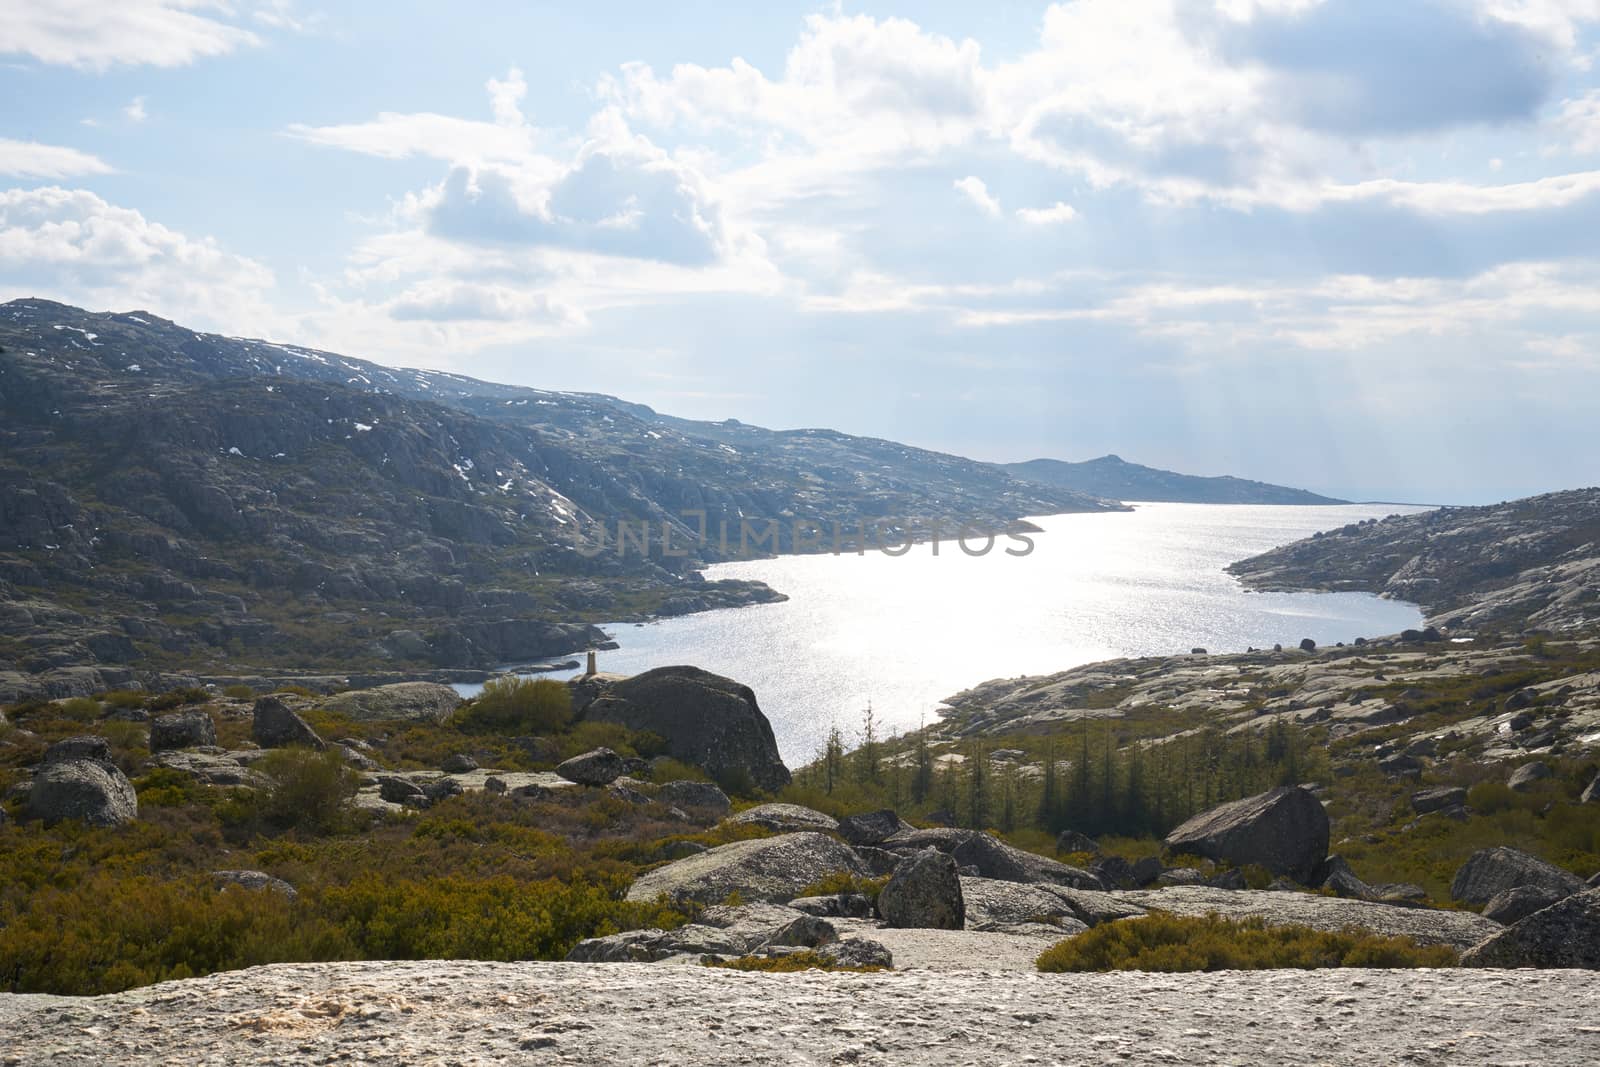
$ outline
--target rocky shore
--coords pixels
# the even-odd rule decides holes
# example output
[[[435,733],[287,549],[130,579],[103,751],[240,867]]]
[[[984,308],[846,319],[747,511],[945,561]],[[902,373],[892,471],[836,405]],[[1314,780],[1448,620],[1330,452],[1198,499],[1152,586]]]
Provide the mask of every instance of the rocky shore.
[[[1188,1064],[1589,1064],[1600,1059],[1600,985],[1587,973],[1566,971],[1363,971],[1065,975],[968,972],[734,974],[695,967],[616,966],[601,972],[578,964],[429,961],[270,966],[87,999],[0,995],[5,1065],[196,1064],[480,1064],[511,1063],[752,1065],[757,1064],[1181,1063]]]

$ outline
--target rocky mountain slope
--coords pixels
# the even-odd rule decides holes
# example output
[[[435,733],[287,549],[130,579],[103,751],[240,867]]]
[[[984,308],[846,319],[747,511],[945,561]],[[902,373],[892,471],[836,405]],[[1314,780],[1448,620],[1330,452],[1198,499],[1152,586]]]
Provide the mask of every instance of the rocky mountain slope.
[[[1032,482],[1122,500],[1228,504],[1335,505],[1347,502],[1302,490],[1229,476],[1202,477],[1176,473],[1129,462],[1114,454],[1082,462],[1041,459],[1004,465],[1013,476]]]
[[[170,666],[218,673],[273,668],[473,668],[570,652],[604,638],[586,624],[650,613],[679,613],[773,598],[777,593],[753,583],[704,583],[696,568],[744,552],[830,548],[834,523],[847,541],[883,521],[886,540],[939,525],[1003,529],[1024,515],[1120,507],[1082,494],[1015,481],[996,466],[830,431],[783,432],[673,420],[613,398],[503,386],[447,374],[397,370],[327,352],[195,332],[145,313],[95,314],[38,299],[0,305],[0,699],[86,692],[138,680],[133,672]],[[815,546],[795,542],[797,520],[823,528]],[[619,546],[619,523],[634,536]]]
[[[1490,506],[1451,508],[1354,524],[1233,564],[1228,570],[1250,587],[1263,590],[1306,589],[1366,591],[1423,605],[1434,625],[1468,631],[1539,629],[1558,631],[1578,630],[1600,621],[1600,489],[1590,488],[1550,494]]]
[[[1194,1064],[1415,1063],[1592,1063],[1600,1051],[1592,1021],[1600,1005],[1600,987],[1578,971],[1309,971],[1164,975],[1137,973],[1078,975],[891,973],[737,974],[695,967],[429,961],[270,966],[87,999],[0,995],[0,1019],[18,1062],[164,1064],[177,1057],[213,1064],[312,1064],[352,1058],[375,1064],[560,1062],[588,1064],[674,1063],[722,1064],[900,1064],[1021,1063],[1054,1056],[1074,1062],[1114,1063],[1151,1058]]]

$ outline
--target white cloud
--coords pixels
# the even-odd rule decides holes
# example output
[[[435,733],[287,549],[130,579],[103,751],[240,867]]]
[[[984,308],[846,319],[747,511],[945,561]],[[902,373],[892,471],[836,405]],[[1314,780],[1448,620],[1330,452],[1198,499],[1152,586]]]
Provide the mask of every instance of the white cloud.
[[[97,309],[145,307],[177,320],[231,332],[263,331],[280,318],[267,304],[274,281],[271,271],[253,260],[227,252],[210,238],[193,238],[146,219],[138,210],[117,207],[88,191],[51,187],[0,191],[0,286],[13,291],[49,297]]]
[[[1048,208],[1019,208],[1016,212],[1017,217],[1025,223],[1038,226],[1061,224],[1078,218],[1078,212],[1070,205],[1059,201]]]
[[[970,175],[953,181],[954,188],[966,196],[981,212],[991,217],[998,218],[1003,211],[997,199],[990,194],[984,181],[978,177]]]
[[[45,179],[50,180],[89,175],[113,173],[113,168],[95,156],[72,148],[4,138],[0,138],[0,174],[16,178]]]
[[[1555,123],[1569,139],[1571,150],[1581,153],[1600,153],[1600,90],[1591,89],[1581,96],[1564,101]]]
[[[238,48],[259,43],[258,36],[221,18],[230,12],[227,4],[201,0],[57,0],[0,0],[0,54],[23,54],[42,62],[99,71],[125,65],[181,66],[200,58],[226,54]]]
[[[124,116],[131,121],[137,123],[144,122],[148,117],[144,96],[137,96],[127,105],[123,109]]]

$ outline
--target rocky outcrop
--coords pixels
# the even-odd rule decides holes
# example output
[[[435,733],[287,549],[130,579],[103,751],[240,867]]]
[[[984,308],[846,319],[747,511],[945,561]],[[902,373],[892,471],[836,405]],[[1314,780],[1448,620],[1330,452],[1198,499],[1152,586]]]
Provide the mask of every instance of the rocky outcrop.
[[[931,847],[950,854],[961,868],[971,867],[979,877],[1022,883],[1047,883],[1086,889],[1103,889],[1104,885],[1098,877],[1087,871],[1018,849],[985,832],[952,828],[930,828],[903,832],[882,842],[883,847],[903,853]]]
[[[1144,914],[1144,910],[1134,906],[1118,907],[1099,892],[1070,890],[1044,883],[1016,883],[978,877],[961,877],[960,882],[967,929],[979,931],[1002,931],[1030,924],[1048,923],[1059,927],[1062,937],[1085,930],[1092,924],[1083,917],[1085,908],[1101,922],[1108,914],[1098,906],[1108,905],[1118,918]],[[1080,899],[1085,902],[1083,908],[1076,902]]]
[[[557,766],[556,773],[570,781],[578,784],[598,787],[609,785],[624,774],[626,768],[624,758],[609,748],[599,748],[568,759]]]
[[[1196,918],[1211,913],[1232,919],[1258,917],[1270,925],[1303,925],[1332,932],[1353,925],[1385,936],[1408,936],[1424,944],[1444,944],[1463,950],[1503,929],[1497,924],[1471,912],[1439,910],[1338,898],[1300,892],[1272,892],[1183,886],[1156,890],[1125,891],[1107,894],[1120,903]]]
[[[836,832],[840,826],[837,821],[824,813],[799,805],[775,802],[755,806],[739,813],[726,820],[731,823],[757,825],[780,833],[814,831]]]
[[[194,709],[168,715],[158,716],[150,722],[149,747],[152,753],[164,751],[217,745],[214,720],[203,710]]]
[[[1464,967],[1520,967],[1600,969],[1600,889],[1585,889],[1529,915],[1464,953],[1461,961]]]
[[[1191,854],[1238,866],[1259,865],[1276,874],[1286,875],[1306,884],[1311,881],[1319,865],[1326,859],[1330,832],[1328,816],[1317,798],[1300,787],[1281,787],[1259,795],[1228,803],[1194,816],[1167,835],[1164,845],[1172,853]]]
[[[448,718],[463,701],[451,686],[429,682],[406,682],[350,691],[325,698],[321,702],[323,707],[357,721],[390,721],[439,723]]]
[[[743,777],[760,790],[775,791],[790,783],[790,774],[780,758],[771,727],[749,687],[692,666],[661,667],[610,685],[580,712],[584,720],[617,723],[635,731],[648,731],[666,739],[668,755],[702,768],[721,782],[734,782]]]
[[[931,847],[909,855],[901,861],[879,894],[876,909],[890,927],[908,928],[963,929],[965,922],[965,907],[956,861],[949,855]]]
[[[859,858],[847,845],[822,833],[792,833],[770,838],[736,842],[719,846],[645,873],[632,884],[626,899],[645,903],[663,895],[669,899],[719,903],[736,891],[743,900],[781,903],[802,895],[805,888],[827,875],[842,872],[863,876],[867,873]]]
[[[138,813],[138,800],[132,785],[116,766],[94,760],[69,758],[45,762],[34,776],[29,792],[28,807],[31,815],[50,825],[66,819],[79,820],[95,826],[117,826],[134,820]]]
[[[632,931],[581,941],[566,957],[569,962],[599,963],[654,962],[678,957],[738,957],[780,946],[816,949],[839,941],[835,927],[824,919],[789,907],[767,903],[708,907],[699,914],[695,922],[669,931],[654,929]]]
[[[301,745],[320,750],[325,749],[325,744],[308,723],[277,697],[268,696],[257,699],[253,707],[252,720],[252,737],[263,749]]]
[[[1451,895],[1454,900],[1468,905],[1484,905],[1499,894],[1521,887],[1530,887],[1565,896],[1583,889],[1583,880],[1532,855],[1510,847],[1500,846],[1481,850],[1473,854],[1457,871],[1451,886]]]

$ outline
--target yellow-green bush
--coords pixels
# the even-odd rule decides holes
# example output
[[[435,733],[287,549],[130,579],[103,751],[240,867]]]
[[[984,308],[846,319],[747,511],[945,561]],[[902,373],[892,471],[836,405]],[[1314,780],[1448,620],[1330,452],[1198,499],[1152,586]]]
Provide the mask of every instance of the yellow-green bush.
[[[1037,959],[1038,970],[1048,973],[1126,971],[1174,972],[1345,967],[1395,968],[1455,966],[1458,956],[1447,946],[1424,946],[1407,937],[1384,937],[1354,927],[1331,933],[1302,926],[1268,926],[1260,917],[1232,920],[1217,916],[1183,917],[1157,912],[1142,917],[1100,924],[1047,950]]]
[[[825,875],[802,889],[797,896],[824,896],[848,893],[865,895],[875,901],[884,886],[889,880],[888,876],[872,878],[860,876],[848,871],[840,870]]]
[[[573,715],[569,688],[563,683],[550,679],[532,679],[507,676],[488,681],[480,695],[457,711],[454,721],[464,730],[475,732],[526,734],[554,733],[570,726]]]
[[[253,700],[255,696],[255,692],[253,688],[247,685],[231,685],[223,688],[223,695],[231,699],[238,700]]]
[[[320,752],[302,748],[275,749],[253,765],[252,769],[266,777],[270,784],[256,795],[256,812],[267,824],[281,828],[295,827],[315,831],[328,832],[340,826],[347,811],[346,802],[355,791],[357,779],[338,753],[331,750]]]

